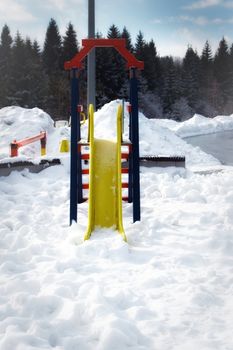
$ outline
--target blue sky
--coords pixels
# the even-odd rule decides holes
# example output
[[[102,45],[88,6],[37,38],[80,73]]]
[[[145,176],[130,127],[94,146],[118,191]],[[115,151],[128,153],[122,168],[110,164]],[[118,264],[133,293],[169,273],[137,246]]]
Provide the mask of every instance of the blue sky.
[[[110,25],[114,23],[121,29],[125,25],[131,34],[134,43],[138,30],[142,31],[146,40],[154,39],[158,51],[161,56],[168,55],[179,56],[183,56],[189,44],[200,53],[206,40],[208,39],[214,51],[223,35],[231,45],[233,41],[233,1],[229,0],[154,0],[95,0],[96,4],[96,29],[105,36]],[[79,41],[87,35],[87,14],[88,0],[0,0],[0,27],[7,23],[11,30],[13,37],[18,29],[23,37],[28,36],[33,39],[36,39],[43,44],[46,28],[51,17],[57,21],[61,34],[64,34],[68,21],[72,22],[77,32]]]

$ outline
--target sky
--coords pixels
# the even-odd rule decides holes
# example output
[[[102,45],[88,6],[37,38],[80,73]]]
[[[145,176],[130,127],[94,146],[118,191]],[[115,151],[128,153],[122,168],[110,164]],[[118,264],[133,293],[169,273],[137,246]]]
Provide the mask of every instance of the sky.
[[[172,0],[95,0],[96,30],[106,36],[109,27],[114,23],[121,31],[125,25],[131,35],[133,44],[140,29],[146,41],[153,39],[160,56],[171,55],[178,57],[183,57],[188,46],[191,45],[200,55],[206,40],[208,40],[214,53],[223,35],[227,40],[230,46],[233,41],[233,0]],[[42,47],[45,36],[47,26],[52,16],[57,22],[61,35],[64,35],[68,23],[71,22],[74,26],[80,43],[83,38],[87,37],[88,5],[88,0],[0,0],[0,29],[5,23],[9,26],[13,37],[18,29],[23,37],[29,36],[32,39],[37,39]]]

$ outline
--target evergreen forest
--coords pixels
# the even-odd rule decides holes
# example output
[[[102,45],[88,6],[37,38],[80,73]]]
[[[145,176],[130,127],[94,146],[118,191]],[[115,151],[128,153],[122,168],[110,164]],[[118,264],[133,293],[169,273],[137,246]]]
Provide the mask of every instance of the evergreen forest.
[[[139,98],[140,108],[148,118],[167,118],[177,120],[184,120],[192,117],[195,112],[210,118],[220,114],[233,114],[233,44],[229,44],[224,37],[220,41],[217,49],[214,53],[207,39],[200,56],[192,46],[188,46],[184,58],[178,58],[170,56],[160,57],[156,48],[154,40],[147,42],[144,38],[143,33],[139,30],[135,43],[132,43],[131,35],[125,26],[122,31],[113,23],[107,33],[107,38],[126,38],[127,47],[137,58],[145,62],[145,69],[139,73]],[[18,31],[13,39],[7,23],[2,29],[0,40],[0,108],[7,106],[15,105],[27,108],[39,107],[49,113],[54,120],[69,118],[70,88],[69,73],[63,70],[64,62],[72,58],[78,51],[80,47],[74,27],[70,22],[63,37],[56,22],[52,17],[46,31],[43,47],[29,37],[23,38]],[[97,48],[96,53],[96,102],[97,108],[110,101],[119,98],[128,100],[128,72],[125,68],[125,62],[114,48]],[[86,108],[86,68],[80,71],[80,101]],[[103,37],[101,33],[96,33],[97,38]]]

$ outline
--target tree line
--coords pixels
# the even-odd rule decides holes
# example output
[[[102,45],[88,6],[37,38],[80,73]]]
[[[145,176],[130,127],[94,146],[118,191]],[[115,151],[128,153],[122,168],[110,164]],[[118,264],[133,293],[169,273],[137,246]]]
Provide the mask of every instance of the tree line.
[[[150,118],[169,118],[177,120],[184,120],[192,117],[195,112],[212,118],[218,114],[233,114],[233,43],[230,47],[224,37],[220,40],[217,50],[213,53],[210,44],[206,42],[200,55],[189,45],[183,59],[170,56],[160,57],[153,40],[146,41],[141,30],[137,35],[135,44],[132,43],[131,35],[125,26],[122,31],[114,24],[108,29],[107,38],[126,38],[127,47],[138,59],[145,62],[145,69],[139,73],[139,100],[141,110]],[[64,37],[60,35],[58,26],[55,20],[51,19],[46,30],[45,39],[42,50],[36,40],[32,41],[29,37],[23,38],[18,31],[13,39],[7,24],[2,28],[0,42],[0,108],[11,105],[16,105],[29,108],[38,107],[49,113],[53,119],[64,119],[69,118],[70,90],[69,74],[63,70],[64,62],[71,59],[79,50],[80,46],[73,25],[68,23]],[[129,99],[128,73],[125,67],[125,62],[116,50],[111,48],[97,48],[96,53],[96,100],[97,108],[107,102],[117,98]],[[80,71],[80,101],[85,107],[86,103],[86,88],[87,82],[86,69]],[[96,38],[102,38],[102,33],[96,33]],[[85,60],[84,65],[88,65]]]

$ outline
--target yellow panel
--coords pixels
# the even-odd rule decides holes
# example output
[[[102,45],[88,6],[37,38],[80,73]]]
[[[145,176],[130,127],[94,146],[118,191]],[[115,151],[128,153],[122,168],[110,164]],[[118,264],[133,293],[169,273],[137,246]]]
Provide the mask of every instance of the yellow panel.
[[[91,234],[94,229],[94,175],[95,177],[94,170],[94,159],[95,155],[94,150],[94,110],[93,105],[90,105],[89,108],[88,130],[88,141],[90,144],[90,151],[89,177],[89,198],[88,219],[88,225],[87,230],[84,236],[84,240],[86,240],[90,238]]]
[[[117,163],[116,172],[117,179],[116,184],[116,190],[117,188],[116,197],[117,209],[116,222],[117,228],[119,232],[123,237],[124,240],[127,241],[123,226],[122,209],[122,193],[121,162],[121,153],[122,133],[122,108],[121,104],[118,108],[117,115],[117,154],[116,165]]]
[[[122,222],[122,202],[121,179],[121,128],[122,108],[118,110],[117,125],[117,142],[99,139],[94,139],[94,123],[93,118],[94,114],[92,105],[89,109],[89,130],[88,135],[90,142],[90,161],[89,194],[88,228],[83,240],[89,239],[92,232],[94,231],[95,227],[104,227],[108,228],[112,227],[120,232],[126,242],[126,239]]]
[[[95,155],[94,160],[94,174],[95,172],[94,181],[95,194],[94,207],[95,215],[94,220],[95,226],[105,227],[109,227],[116,226],[116,143],[106,140],[99,140],[95,139],[94,144]]]
[[[60,143],[60,147],[59,151],[62,153],[68,153],[69,151],[69,141],[66,139],[62,139]]]

